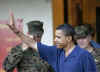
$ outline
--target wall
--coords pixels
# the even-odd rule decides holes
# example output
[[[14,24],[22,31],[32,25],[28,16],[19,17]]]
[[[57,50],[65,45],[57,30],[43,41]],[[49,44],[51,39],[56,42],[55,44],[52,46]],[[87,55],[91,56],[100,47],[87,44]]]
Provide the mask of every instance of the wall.
[[[27,31],[27,27],[25,23],[26,23],[31,20],[40,20],[44,22],[44,27],[45,31],[44,35],[42,39],[42,42],[49,45],[52,45],[53,44],[52,40],[53,42],[53,33],[52,29],[53,31],[52,27],[53,29],[52,24],[52,12],[51,1],[49,0],[0,0],[0,20],[4,20],[7,19],[5,20],[9,19],[9,14],[8,16],[9,12],[9,8],[10,9],[14,12],[16,18],[23,18],[24,22],[24,30],[25,34]]]

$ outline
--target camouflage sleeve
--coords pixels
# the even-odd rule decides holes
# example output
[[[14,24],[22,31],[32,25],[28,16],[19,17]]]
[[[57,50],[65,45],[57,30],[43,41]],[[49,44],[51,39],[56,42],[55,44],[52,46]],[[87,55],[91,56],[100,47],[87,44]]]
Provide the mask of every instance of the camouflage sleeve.
[[[17,66],[18,62],[22,59],[23,55],[23,52],[20,46],[16,46],[16,47],[11,49],[10,53],[8,55],[5,59],[3,64],[3,68],[4,68],[6,72],[12,72],[15,67]]]
[[[55,71],[50,64],[48,69],[49,71],[50,72],[55,72]]]
[[[42,63],[45,65],[42,67],[46,67],[47,70],[48,68],[48,72],[55,72],[55,71],[49,63],[48,65],[48,62],[42,59],[41,58],[41,63]],[[44,68],[44,69],[45,69],[46,68]]]

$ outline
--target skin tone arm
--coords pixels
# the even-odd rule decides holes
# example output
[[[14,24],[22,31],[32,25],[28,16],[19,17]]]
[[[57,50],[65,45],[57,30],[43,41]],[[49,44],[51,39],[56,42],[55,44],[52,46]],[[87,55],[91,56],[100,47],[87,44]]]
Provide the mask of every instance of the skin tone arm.
[[[19,37],[20,37],[21,40],[29,47],[34,48],[37,52],[37,42],[35,41],[35,37],[33,35],[33,38],[31,38],[23,33],[23,32],[20,31],[16,28],[14,20],[14,16],[12,12],[10,12],[10,24],[7,24],[12,31]]]

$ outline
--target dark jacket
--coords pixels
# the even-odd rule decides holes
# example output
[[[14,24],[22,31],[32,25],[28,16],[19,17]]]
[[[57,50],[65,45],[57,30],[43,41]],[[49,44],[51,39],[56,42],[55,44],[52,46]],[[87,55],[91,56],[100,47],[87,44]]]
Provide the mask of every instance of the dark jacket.
[[[17,68],[18,72],[49,72],[47,71],[51,72],[54,72],[50,65],[45,61],[41,59],[40,58],[38,52],[37,52],[31,48],[29,48],[25,51],[23,53],[21,46],[19,45],[20,46],[16,46],[16,47],[11,49],[11,51],[5,59],[4,61],[3,68],[4,68],[6,72],[13,72],[14,68]]]

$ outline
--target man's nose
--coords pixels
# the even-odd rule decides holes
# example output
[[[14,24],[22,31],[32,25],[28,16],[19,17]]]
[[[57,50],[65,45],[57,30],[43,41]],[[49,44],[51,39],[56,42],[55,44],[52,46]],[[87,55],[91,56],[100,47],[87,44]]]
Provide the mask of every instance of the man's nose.
[[[55,43],[57,40],[57,38],[55,38],[54,41]]]

